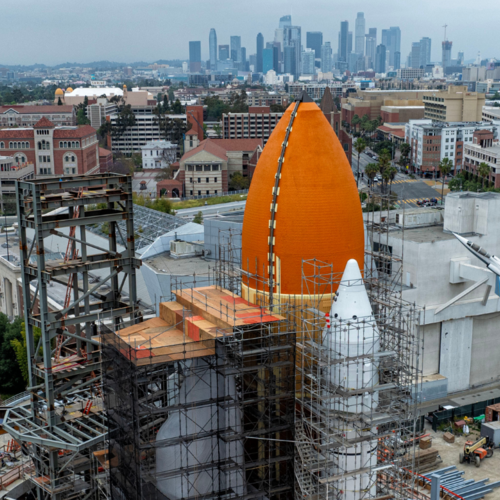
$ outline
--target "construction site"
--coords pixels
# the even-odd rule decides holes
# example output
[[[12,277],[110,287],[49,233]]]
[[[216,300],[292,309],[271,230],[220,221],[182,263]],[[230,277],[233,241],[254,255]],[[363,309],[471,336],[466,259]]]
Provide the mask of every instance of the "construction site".
[[[170,296],[160,299],[157,315],[140,309],[135,276],[142,263],[135,255],[131,177],[109,174],[16,183],[29,374],[29,405],[8,409],[2,425],[32,462],[28,477],[36,500],[105,499],[136,500],[219,499],[384,500],[429,499],[423,474],[430,463],[417,441],[424,431],[420,413],[423,346],[419,325],[423,310],[403,299],[403,257],[389,244],[391,199],[379,196],[380,210],[361,214],[356,186],[345,156],[334,175],[340,191],[352,196],[353,211],[337,214],[335,232],[307,234],[310,214],[295,215],[284,196],[300,175],[301,133],[324,119],[318,107],[303,96],[291,106],[269,143],[258,165],[269,179],[254,178],[252,187],[257,193],[247,203],[242,235],[220,229],[215,264],[209,273],[171,281]],[[47,260],[44,254],[44,238],[56,234],[68,240],[65,259]],[[97,248],[86,240],[86,230],[104,222],[109,229],[109,248]],[[48,288],[55,282],[67,288],[64,308],[55,309],[48,299]],[[333,151],[316,160],[331,169],[331,157],[343,153],[335,137]],[[104,278],[91,283],[90,272],[105,268]],[[327,192],[317,205],[335,203],[335,197]],[[287,168],[296,170],[294,179],[287,180]],[[31,244],[25,234],[28,228],[35,232]]]

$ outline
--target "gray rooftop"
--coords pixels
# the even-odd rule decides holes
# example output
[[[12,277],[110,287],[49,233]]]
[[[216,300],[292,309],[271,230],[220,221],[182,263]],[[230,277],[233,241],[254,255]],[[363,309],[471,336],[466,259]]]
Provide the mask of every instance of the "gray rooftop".
[[[209,269],[213,269],[214,265],[199,257],[194,257],[175,259],[171,257],[169,252],[165,252],[146,259],[142,261],[158,273],[183,276],[183,275],[204,274],[208,273]]]

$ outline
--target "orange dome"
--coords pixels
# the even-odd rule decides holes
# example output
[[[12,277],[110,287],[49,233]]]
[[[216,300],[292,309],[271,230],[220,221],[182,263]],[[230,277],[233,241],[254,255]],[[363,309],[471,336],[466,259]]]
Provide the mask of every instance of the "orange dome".
[[[55,92],[56,97],[57,96],[60,95],[64,95],[64,93],[62,89],[61,88],[57,88]]]
[[[70,93],[73,92],[73,88],[69,87],[66,89],[66,93]]]
[[[270,247],[270,225],[275,180],[283,143],[295,103],[291,104],[274,130],[262,153],[253,176],[245,211],[242,238],[242,268],[267,279],[270,249],[273,259],[276,279],[280,284],[275,293],[299,295],[302,289],[302,259],[315,259],[332,264],[334,272],[342,273],[349,259],[356,259],[362,269],[364,260],[364,233],[361,206],[352,170],[336,134],[317,105],[312,102],[300,102],[284,154],[275,212],[274,247]],[[243,283],[251,289],[262,290],[262,284],[256,284],[254,280],[248,279]],[[247,298],[252,299],[250,292]]]

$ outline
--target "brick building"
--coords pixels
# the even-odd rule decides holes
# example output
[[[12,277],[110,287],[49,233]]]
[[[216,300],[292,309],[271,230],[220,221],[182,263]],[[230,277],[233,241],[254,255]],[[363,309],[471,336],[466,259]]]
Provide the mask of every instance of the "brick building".
[[[478,169],[480,164],[484,162],[490,167],[490,174],[485,180],[493,182],[495,188],[500,188],[500,145],[498,139],[495,139],[493,131],[487,130],[474,131],[472,143],[467,143],[464,148],[464,170],[478,176]]]
[[[185,196],[195,196],[220,194],[228,192],[230,177],[237,172],[248,177],[250,162],[256,150],[264,145],[262,139],[208,139],[198,142],[196,135],[191,135],[185,142],[185,153],[179,161],[179,168],[175,175],[175,179],[183,184]]]
[[[257,106],[255,107],[249,107],[248,113],[228,113],[222,115],[222,132],[224,139],[254,139],[258,138],[263,140],[265,144],[284,113],[272,113],[269,106]]]
[[[73,105],[64,105],[60,106],[56,105],[41,106],[21,105],[5,105],[0,107],[0,127],[32,127],[44,116],[56,126],[76,126],[76,114]]]
[[[35,165],[36,175],[71,175],[92,173],[99,170],[99,158],[98,143],[95,129],[88,125],[81,127],[56,127],[47,117],[42,117],[33,127],[4,129],[0,130],[0,156],[13,156],[18,164],[31,163]]]

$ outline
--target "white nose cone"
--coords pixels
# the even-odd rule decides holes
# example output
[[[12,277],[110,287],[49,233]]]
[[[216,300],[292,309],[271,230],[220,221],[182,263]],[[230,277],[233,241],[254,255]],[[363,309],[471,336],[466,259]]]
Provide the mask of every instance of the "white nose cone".
[[[331,308],[330,315],[332,322],[354,320],[371,317],[373,316],[372,309],[367,294],[365,286],[357,261],[351,258],[347,263],[342,279],[337,292],[337,296],[334,301]]]

